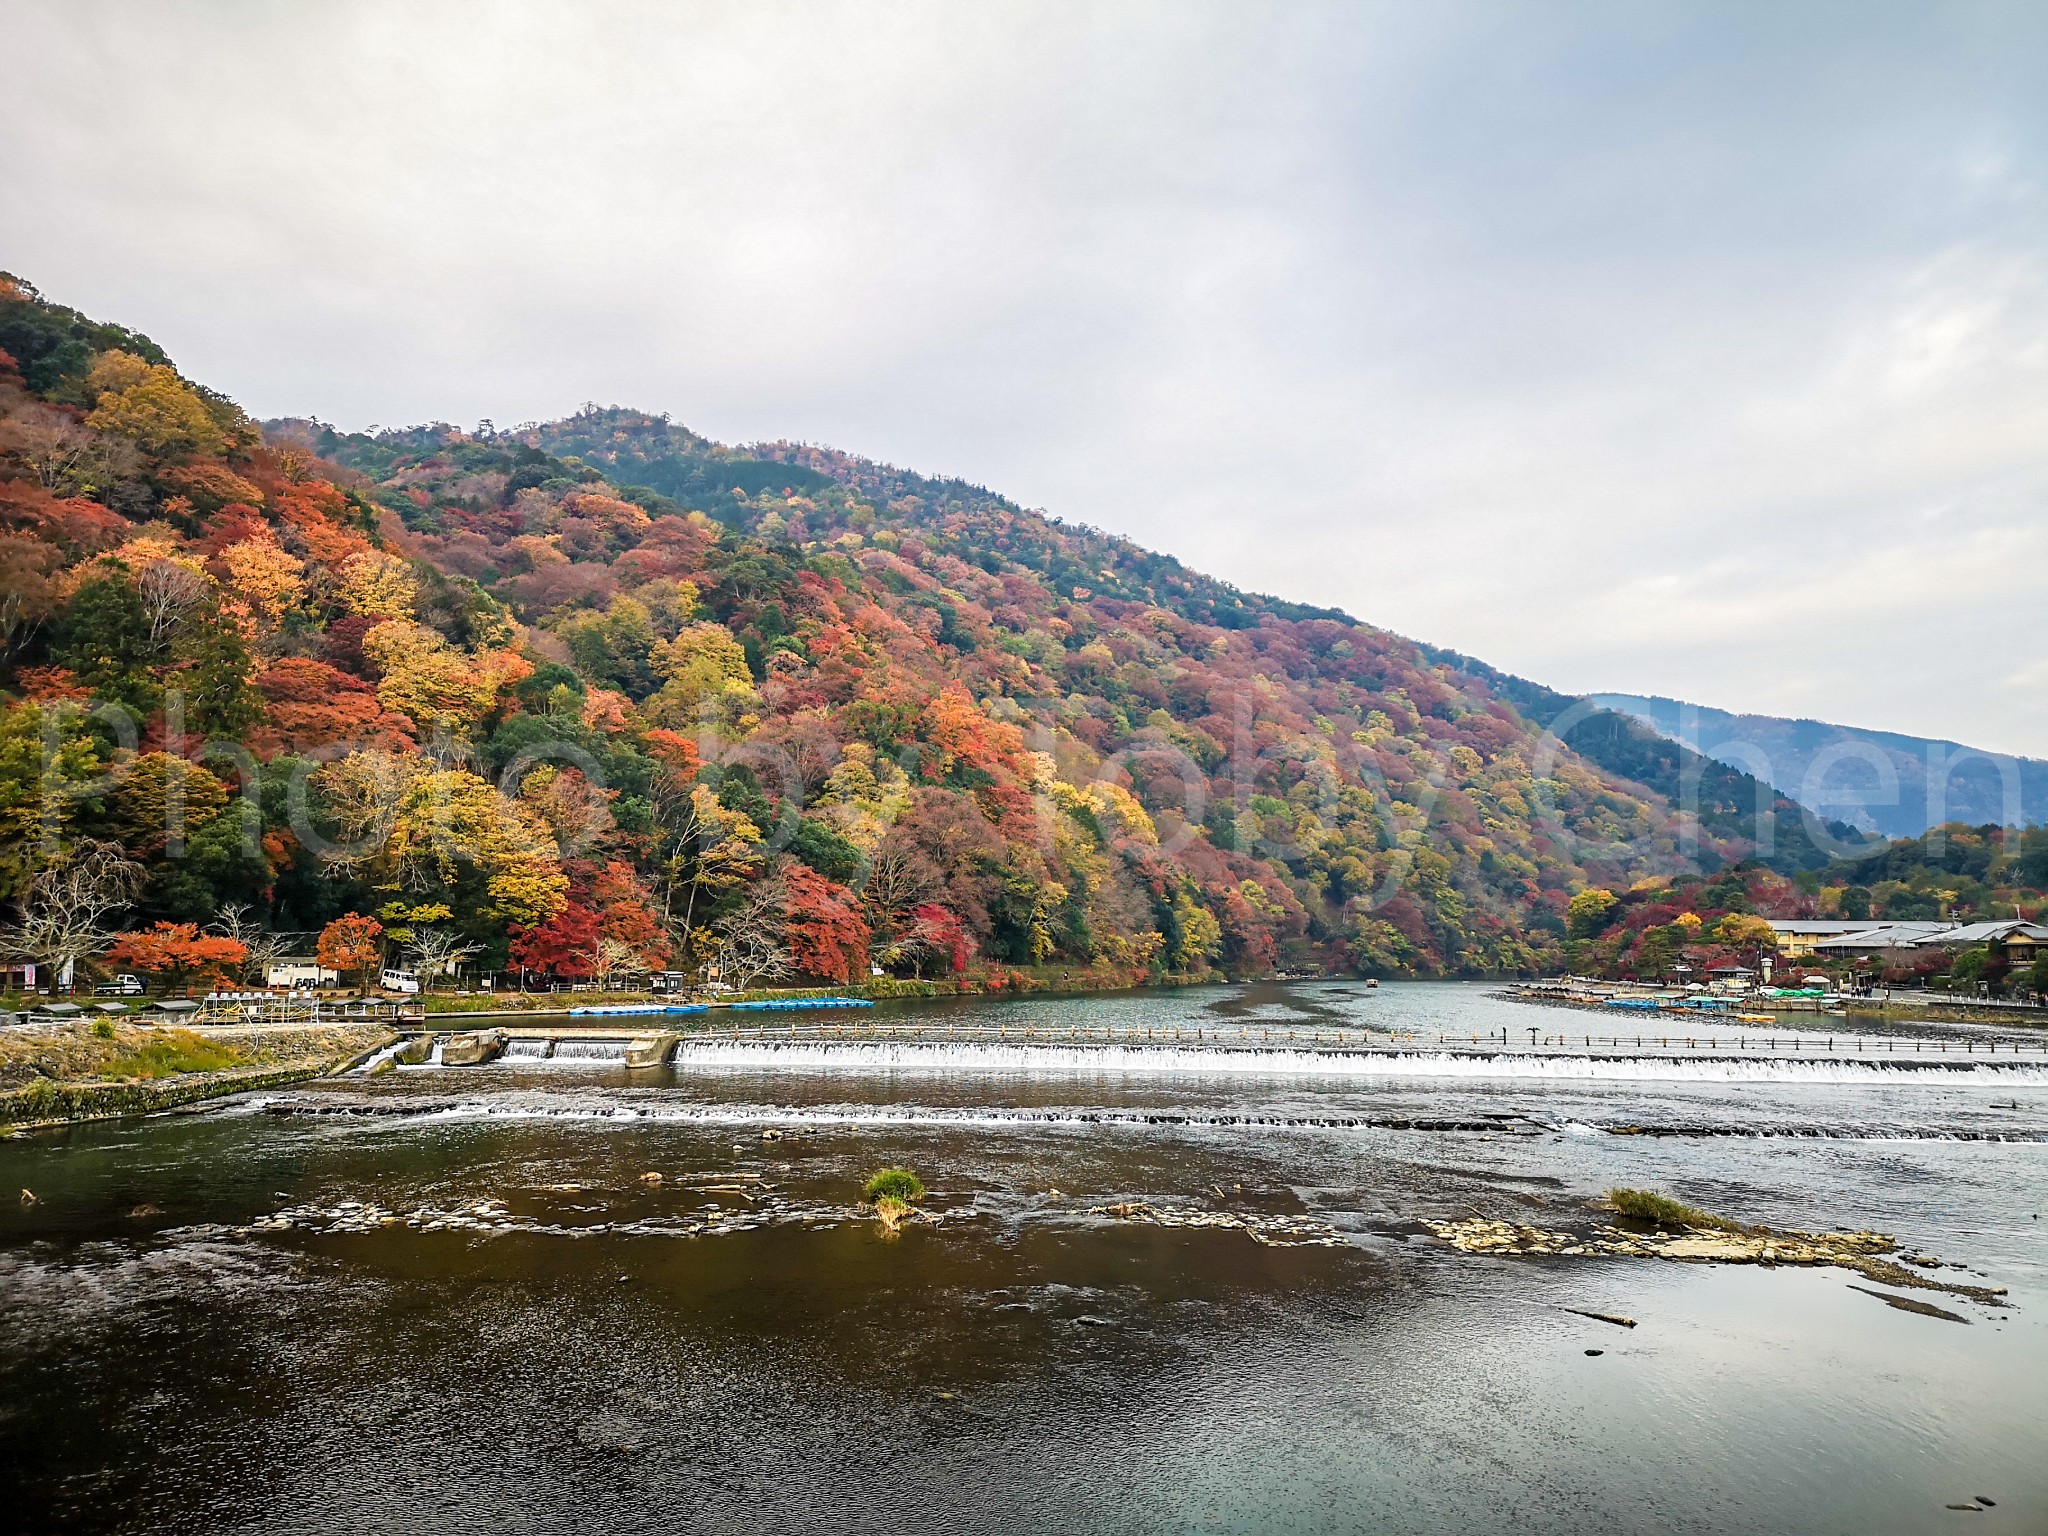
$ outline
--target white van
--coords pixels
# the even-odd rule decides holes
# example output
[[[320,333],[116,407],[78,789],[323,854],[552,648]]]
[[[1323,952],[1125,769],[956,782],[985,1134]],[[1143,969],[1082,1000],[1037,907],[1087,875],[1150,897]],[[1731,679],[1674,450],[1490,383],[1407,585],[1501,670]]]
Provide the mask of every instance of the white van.
[[[421,989],[420,978],[416,972],[386,967],[380,971],[379,984],[383,990],[417,995]]]

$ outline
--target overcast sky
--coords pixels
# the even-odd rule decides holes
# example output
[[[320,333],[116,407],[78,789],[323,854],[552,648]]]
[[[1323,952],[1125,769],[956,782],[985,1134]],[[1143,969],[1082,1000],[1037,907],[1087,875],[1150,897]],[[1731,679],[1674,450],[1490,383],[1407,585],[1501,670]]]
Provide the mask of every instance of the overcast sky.
[[[661,410],[725,442],[794,437],[980,482],[1056,514],[1123,533],[1246,587],[1330,605],[1572,691],[1626,690],[2048,752],[2048,5],[1115,5],[55,4],[0,0],[10,66],[0,102],[0,261],[58,300],[139,328],[258,415],[314,414],[343,426],[551,418],[590,400]]]

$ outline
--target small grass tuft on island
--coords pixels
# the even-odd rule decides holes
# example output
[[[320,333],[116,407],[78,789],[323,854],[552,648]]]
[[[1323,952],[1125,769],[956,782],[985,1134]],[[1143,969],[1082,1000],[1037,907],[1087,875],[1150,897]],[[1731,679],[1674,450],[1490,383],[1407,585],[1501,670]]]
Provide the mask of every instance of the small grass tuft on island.
[[[1664,1225],[1734,1232],[1746,1231],[1741,1224],[1685,1204],[1658,1192],[1625,1188],[1613,1188],[1608,1191],[1608,1200],[1621,1215]]]
[[[905,1205],[923,1198],[927,1189],[917,1174],[904,1169],[889,1168],[875,1173],[867,1182],[864,1193],[867,1200],[878,1204],[885,1199],[892,1199]]]
[[[905,1219],[911,1214],[912,1208],[907,1202],[893,1195],[882,1195],[874,1203],[875,1213],[884,1234],[892,1237],[896,1235]]]
[[[922,1180],[908,1169],[888,1168],[875,1173],[867,1182],[864,1192],[867,1200],[871,1202],[884,1237],[894,1237],[905,1220],[911,1215],[913,1202],[923,1197],[926,1191]]]

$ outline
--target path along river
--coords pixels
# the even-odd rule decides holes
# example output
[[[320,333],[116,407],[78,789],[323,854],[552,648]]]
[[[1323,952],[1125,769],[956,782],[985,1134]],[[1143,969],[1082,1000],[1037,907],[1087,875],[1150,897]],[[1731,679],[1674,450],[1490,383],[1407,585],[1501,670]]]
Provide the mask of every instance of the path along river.
[[[217,1532],[1008,1531],[1927,1531],[1957,1520],[2018,1531],[2048,1530],[2048,1054],[1983,1054],[2026,1034],[1916,1024],[1896,1033],[1975,1044],[1970,1054],[1758,1059],[1664,1050],[1347,1054],[1331,1041],[1632,1031],[1602,1019],[1508,1004],[1473,986],[1307,984],[1078,999],[962,1000],[876,1009],[874,1024],[924,1023],[953,1041],[701,1043],[654,1072],[588,1056],[344,1078],[159,1118],[75,1127],[0,1143],[0,1492],[19,1529]],[[1482,1257],[1451,1250],[1422,1224],[1484,1215],[1557,1231],[1601,1226],[1589,1202],[1611,1185],[1646,1186],[1773,1227],[1880,1229],[1960,1267],[1934,1273],[2010,1292],[2004,1308],[1933,1295],[1962,1322],[1889,1308],[1857,1274],[1601,1257]],[[934,1218],[888,1238],[853,1208],[866,1173],[896,1163],[924,1175]],[[1025,1033],[1080,1024],[1116,1038],[1049,1049]],[[1145,1206],[1179,1224],[1127,1219],[1110,1206]],[[1626,1331],[1562,1307],[1633,1316]],[[1216,1031],[1261,1049],[1215,1054]]]

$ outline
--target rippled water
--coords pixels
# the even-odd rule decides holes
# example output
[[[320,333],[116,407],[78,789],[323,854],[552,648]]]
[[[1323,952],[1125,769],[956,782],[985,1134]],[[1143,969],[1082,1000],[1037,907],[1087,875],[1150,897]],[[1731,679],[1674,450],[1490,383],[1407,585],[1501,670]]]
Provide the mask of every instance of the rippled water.
[[[1919,1531],[1947,1520],[2048,1529],[2038,1423],[2047,1417],[2048,1079],[2039,1057],[1981,1055],[1998,1031],[1949,1031],[1981,1043],[1962,1059],[1722,1060],[1678,1049],[1596,1060],[1491,1050],[1471,1040],[1611,1026],[1490,999],[1480,988],[1312,985],[1082,999],[971,1000],[876,1011],[878,1019],[1019,1032],[1016,1040],[706,1044],[656,1072],[588,1056],[337,1080],[185,1113],[0,1143],[0,1176],[41,1202],[0,1207],[0,1478],[33,1529],[377,1532],[430,1530]],[[1854,1274],[1595,1259],[1461,1256],[1419,1224],[1480,1214],[1560,1229],[1598,1224],[1587,1200],[1614,1183],[1659,1187],[1716,1210],[1784,1226],[1877,1226],[2012,1293],[2003,1310],[1934,1295],[1966,1324],[1889,1309]],[[1229,1214],[1248,1225],[1305,1216],[1344,1235],[1343,1246],[1262,1246],[1241,1230],[1140,1226],[1097,1208],[1130,1201]],[[852,1209],[865,1173],[898,1162],[926,1176],[935,1221],[887,1239]],[[1166,1032],[1296,1030],[1225,1059]],[[1034,1049],[1023,1031],[1080,1023],[1138,1038]],[[1364,1062],[1331,1042],[1350,1035],[1404,1046]],[[1559,1308],[1633,1315],[1627,1331]],[[1977,1515],[1943,1509],[1980,1494],[1997,1502]]]

